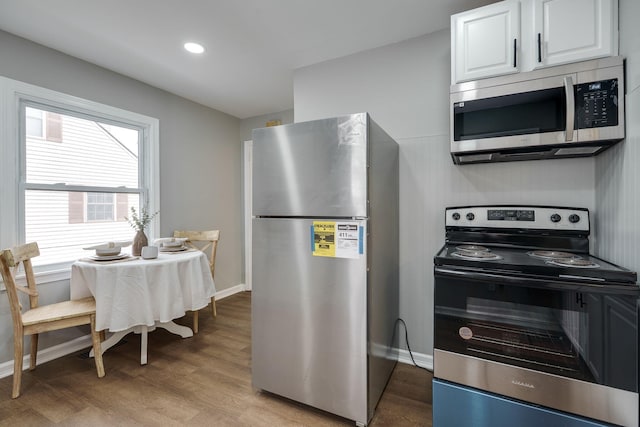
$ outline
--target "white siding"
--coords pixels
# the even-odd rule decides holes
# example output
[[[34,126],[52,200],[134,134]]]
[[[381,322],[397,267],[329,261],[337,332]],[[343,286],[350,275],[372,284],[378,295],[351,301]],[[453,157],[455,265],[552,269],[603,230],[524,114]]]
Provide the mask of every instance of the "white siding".
[[[125,186],[133,188],[138,187],[138,158],[133,155],[94,122],[65,115],[62,118],[63,142],[54,142],[36,138],[27,138],[27,182],[52,184],[59,183],[100,186]]]
[[[123,186],[134,188],[138,186],[138,159],[106,132],[95,122],[66,115],[62,115],[62,142],[55,142],[40,138],[29,137],[26,142],[27,150],[27,182],[43,184],[65,183],[71,185],[81,185],[110,187]],[[37,265],[54,263],[72,260],[90,254],[81,248],[104,241],[132,239],[134,231],[125,220],[116,221],[69,223],[69,193],[65,191],[45,191],[27,190],[25,196],[25,240],[38,242],[42,255],[34,260]],[[128,206],[138,206],[138,194],[128,194]]]

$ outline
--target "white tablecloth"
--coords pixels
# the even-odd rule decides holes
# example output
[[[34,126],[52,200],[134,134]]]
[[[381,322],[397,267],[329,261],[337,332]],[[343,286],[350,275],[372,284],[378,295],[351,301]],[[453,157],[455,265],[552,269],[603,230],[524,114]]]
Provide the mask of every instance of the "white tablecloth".
[[[186,311],[200,309],[206,306],[215,292],[215,286],[210,272],[208,260],[205,254],[199,251],[169,254],[161,252],[157,259],[149,260],[138,259],[132,261],[109,263],[78,261],[73,264],[70,285],[72,300],[94,295],[96,302],[96,330],[107,329],[112,332],[123,331],[139,325],[153,326],[156,322],[168,322],[184,315]]]

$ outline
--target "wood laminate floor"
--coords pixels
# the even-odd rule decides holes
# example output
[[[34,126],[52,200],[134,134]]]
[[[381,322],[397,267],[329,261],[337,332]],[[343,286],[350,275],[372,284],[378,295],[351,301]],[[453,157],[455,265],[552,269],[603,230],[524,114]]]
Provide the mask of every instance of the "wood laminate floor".
[[[86,352],[77,353],[38,366],[36,370],[23,372],[21,397],[10,399],[12,377],[0,378],[0,426],[133,426],[352,426],[353,422],[268,393],[251,389],[251,332],[250,317],[251,293],[240,293],[217,302],[218,316],[215,320],[203,310],[200,314],[200,333],[191,338],[184,339],[160,329],[149,334],[148,349],[148,365],[139,365],[140,336],[132,334],[127,336],[124,343],[111,349],[104,354],[106,377],[97,379],[93,359],[86,358]],[[377,408],[370,426],[431,426],[431,374],[424,370],[403,364],[398,364]],[[178,321],[190,326],[190,315]]]

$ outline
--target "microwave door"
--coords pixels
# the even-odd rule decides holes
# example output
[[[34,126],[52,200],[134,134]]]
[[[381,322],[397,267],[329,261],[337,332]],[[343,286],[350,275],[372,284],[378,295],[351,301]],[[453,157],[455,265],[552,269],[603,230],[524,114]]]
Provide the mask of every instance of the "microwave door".
[[[452,94],[453,105],[451,110],[452,152],[511,149],[532,146],[556,145],[574,140],[573,111],[573,76],[569,75],[467,91]]]

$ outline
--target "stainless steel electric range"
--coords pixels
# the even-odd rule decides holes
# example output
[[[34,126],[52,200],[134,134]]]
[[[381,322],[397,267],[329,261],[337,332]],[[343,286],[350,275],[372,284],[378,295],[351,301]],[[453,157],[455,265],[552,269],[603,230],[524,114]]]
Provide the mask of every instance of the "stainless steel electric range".
[[[636,273],[589,254],[590,219],[588,210],[577,208],[521,206],[470,206],[446,208],[446,243],[435,257],[433,425],[437,427],[456,426],[594,426],[611,425],[638,426],[638,358],[640,294]]]

